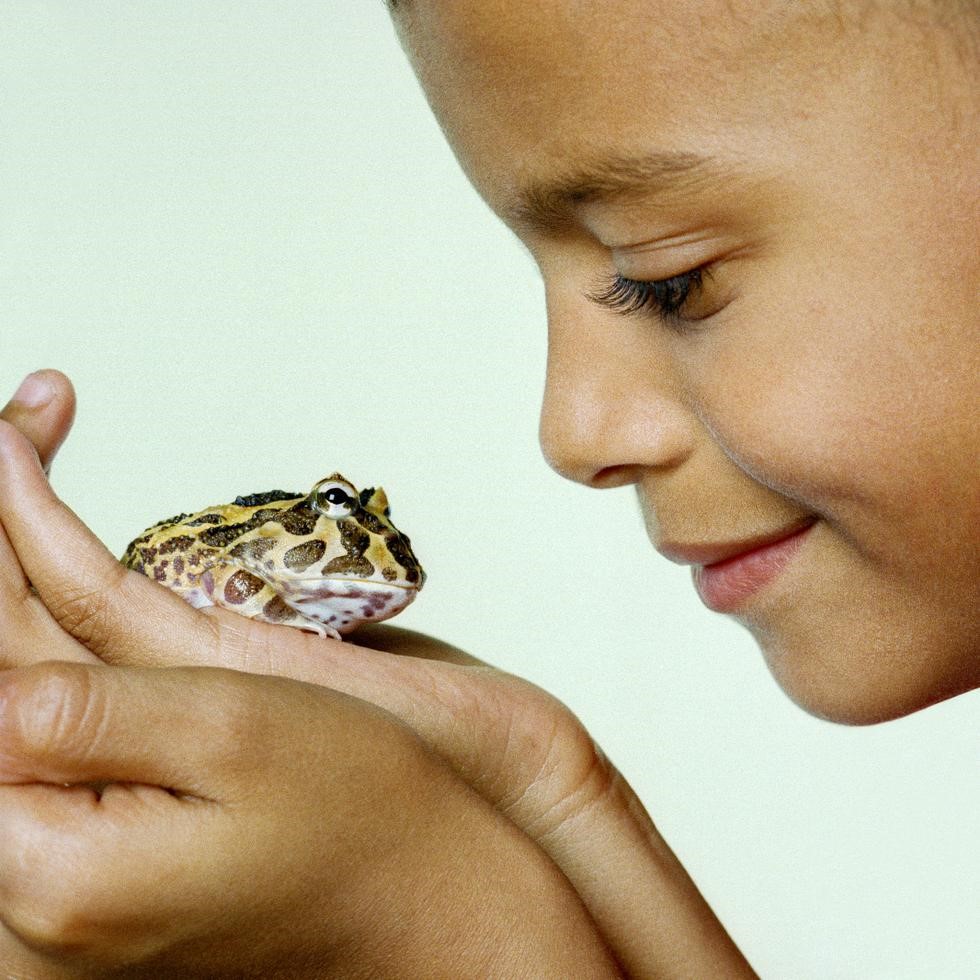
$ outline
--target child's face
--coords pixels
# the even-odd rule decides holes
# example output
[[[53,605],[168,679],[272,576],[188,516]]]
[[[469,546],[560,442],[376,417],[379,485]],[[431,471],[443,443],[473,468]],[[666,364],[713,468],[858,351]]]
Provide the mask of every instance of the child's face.
[[[756,636],[780,685],[811,712],[842,721],[870,722],[905,713],[977,685],[980,494],[977,475],[977,221],[969,153],[977,139],[961,65],[936,37],[887,15],[849,24],[799,12],[817,4],[764,4],[723,0],[480,0],[407,0],[398,18],[403,39],[445,133],[477,189],[531,250],[543,274],[548,307],[549,363],[541,426],[542,448],[555,469],[594,487],[635,483],[653,544],[669,557],[692,564],[704,601],[739,618]],[[760,545],[752,556],[700,570]]]

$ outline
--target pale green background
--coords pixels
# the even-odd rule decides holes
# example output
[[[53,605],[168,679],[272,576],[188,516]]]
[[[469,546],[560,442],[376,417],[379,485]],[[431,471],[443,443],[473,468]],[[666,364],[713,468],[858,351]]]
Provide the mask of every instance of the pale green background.
[[[746,633],[702,609],[684,571],[659,560],[645,540],[632,491],[598,493],[564,483],[544,466],[535,442],[545,343],[541,289],[532,262],[471,191],[439,135],[378,2],[7,2],[0,3],[0,246],[2,250],[1,381],[8,393],[28,370],[55,365],[72,375],[79,393],[79,423],[56,468],[56,488],[115,552],[156,518],[272,487],[304,488],[336,467],[361,484],[383,482],[430,575],[430,584],[401,624],[438,634],[553,691],[573,707],[639,791],[661,828],[765,978],[968,978],[980,968],[976,698],[966,697],[883,727],[849,731],[808,718],[777,691]]]

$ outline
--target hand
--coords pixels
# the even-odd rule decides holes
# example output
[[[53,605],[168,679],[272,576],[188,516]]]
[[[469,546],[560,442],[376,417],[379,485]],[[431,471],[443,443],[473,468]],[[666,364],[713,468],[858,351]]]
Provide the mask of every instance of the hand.
[[[0,620],[8,625],[0,639],[0,668],[51,660],[145,666],[218,666],[309,681],[349,693],[387,709],[415,729],[473,787],[525,829],[544,837],[568,812],[606,790],[615,776],[581,725],[561,703],[525,681],[494,670],[446,644],[387,626],[359,631],[354,642],[339,643],[247,619],[221,609],[196,610],[143,575],[125,569],[53,491],[37,461],[48,462],[66,433],[74,405],[69,381],[57,372],[41,372],[57,393],[46,414],[24,412],[14,402],[1,414],[32,439],[34,447],[10,425],[0,422]]]
[[[741,976],[744,963],[626,784],[600,754],[585,730],[563,705],[530,684],[484,666],[451,647],[386,626],[357,633],[361,646],[329,641],[247,620],[221,610],[196,611],[143,576],[124,570],[51,491],[26,443],[0,424],[0,515],[24,568],[11,575],[0,562],[0,616],[17,615],[4,598],[13,580],[24,583],[24,569],[40,593],[30,615],[33,626],[48,619],[41,647],[26,640],[15,650],[2,650],[7,663],[30,663],[40,655],[61,656],[49,647],[51,623],[63,634],[58,648],[73,659],[96,655],[110,664],[213,664],[298,678],[338,689],[385,708],[413,728],[464,780],[549,854],[573,883],[623,964],[637,976],[654,967],[663,976],[695,966]],[[679,937],[692,936],[689,947]]]
[[[0,673],[0,963],[6,975],[45,978],[108,976],[261,977],[614,976],[615,966],[568,882],[532,843],[455,777],[405,725],[353,698],[313,685],[231,671],[198,668],[148,669],[49,663]]]
[[[391,773],[394,786],[379,784],[383,798],[402,803],[384,830],[402,841],[401,824],[425,827],[442,846],[454,842],[441,858],[411,842],[408,857],[425,858],[423,878],[438,885],[455,911],[465,909],[468,889],[486,920],[486,941],[470,925],[437,916],[438,902],[411,882],[411,863],[396,859],[386,835],[357,832],[367,855],[385,855],[387,878],[350,853],[351,805],[337,819],[345,833],[325,867],[361,868],[361,877],[388,894],[417,893],[428,924],[415,926],[420,940],[440,934],[439,950],[455,949],[443,933],[459,936],[488,963],[506,961],[508,951],[535,948],[545,957],[569,958],[564,974],[590,961],[600,976],[613,967],[578,898],[547,857],[415,740],[416,765],[377,734],[377,708],[317,686],[294,684],[324,701],[322,729],[337,698],[350,716],[366,713],[368,726],[349,716],[340,720],[347,739],[336,739],[291,707],[277,724],[249,717],[244,673],[219,681],[227,672],[136,672],[124,667],[86,669],[48,663],[7,674],[6,715],[35,733],[18,753],[17,726],[0,733],[6,752],[4,779],[22,784],[0,793],[7,864],[0,854],[0,915],[17,949],[36,945],[56,956],[69,946],[101,964],[145,955],[144,946],[168,950],[203,922],[223,968],[233,963],[234,937],[256,934],[252,919],[228,915],[228,941],[215,936],[210,912],[216,905],[240,910],[231,882],[266,883],[271,909],[259,903],[263,915],[284,922],[283,934],[296,939],[290,875],[274,876],[264,864],[284,865],[282,849],[304,822],[334,839],[335,829],[322,799],[356,799],[359,785],[350,775]],[[353,648],[224,614],[208,618],[138,574],[123,569],[50,489],[30,444],[10,425],[0,423],[0,508],[5,529],[24,556],[0,533],[0,613],[3,667],[55,660],[118,664],[226,664],[328,679],[329,662],[316,659],[329,649],[337,663],[348,663]],[[274,732],[281,753],[285,721],[296,729],[294,769],[274,755],[266,776],[249,732]],[[491,915],[497,892],[522,920],[534,906],[555,909],[546,929],[559,943],[540,935],[527,946],[527,925]],[[244,810],[234,778],[245,774],[276,792],[256,814]],[[351,883],[317,878],[307,848],[288,848],[309,880],[311,874],[328,896],[357,894]],[[230,726],[235,736],[208,733],[208,713],[250,720]],[[213,808],[234,818],[238,837],[223,836]],[[210,809],[174,808],[185,796],[210,803]],[[341,784],[325,788],[309,777],[311,768]],[[176,905],[173,892],[202,896],[198,904]],[[252,676],[248,685],[289,685],[289,681]],[[397,974],[411,976],[405,950],[399,950]],[[151,710],[156,702],[181,706],[178,715]],[[382,939],[383,919],[360,932]],[[363,654],[397,664],[400,658],[365,649]],[[144,705],[127,674],[149,689]],[[411,730],[382,714],[403,740]],[[31,746],[42,746],[41,766],[32,766]],[[369,747],[368,758],[359,761],[350,744]],[[314,914],[320,935],[334,919]],[[177,910],[161,930],[160,908]],[[27,962],[11,948],[2,963]],[[353,935],[361,920],[347,905]],[[409,922],[407,908],[398,907],[397,921]],[[280,705],[287,696],[277,688],[271,702]],[[464,655],[441,650],[450,660],[468,661]],[[330,745],[326,766],[314,757]],[[418,771],[437,766],[439,780]],[[106,784],[100,799],[88,783]],[[269,692],[256,691],[251,700],[265,702]],[[428,946],[425,973],[435,965]],[[389,907],[378,898],[364,907]],[[196,952],[186,964],[206,962]],[[178,719],[186,718],[185,745]],[[460,965],[467,950],[454,950]],[[482,880],[478,867],[496,880]]]

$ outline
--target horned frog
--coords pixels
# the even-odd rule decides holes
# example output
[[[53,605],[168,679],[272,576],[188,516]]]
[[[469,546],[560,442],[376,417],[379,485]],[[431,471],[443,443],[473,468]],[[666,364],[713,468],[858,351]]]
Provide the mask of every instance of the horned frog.
[[[125,565],[170,588],[196,608],[215,605],[264,622],[288,625],[336,639],[365,623],[390,619],[414,600],[426,576],[412,550],[409,538],[392,525],[387,497],[381,488],[358,490],[338,472],[316,483],[307,495],[276,490],[236,498],[234,502],[174,517],[153,525],[128,545],[121,560]]]

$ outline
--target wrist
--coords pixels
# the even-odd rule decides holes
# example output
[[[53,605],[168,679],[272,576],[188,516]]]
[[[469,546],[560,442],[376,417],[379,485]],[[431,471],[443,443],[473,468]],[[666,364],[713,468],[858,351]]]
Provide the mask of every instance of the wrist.
[[[564,812],[539,841],[570,881],[628,976],[753,978],[757,976],[736,946],[625,780],[605,759],[596,759],[602,774],[595,777],[591,792],[587,789],[565,801]]]

